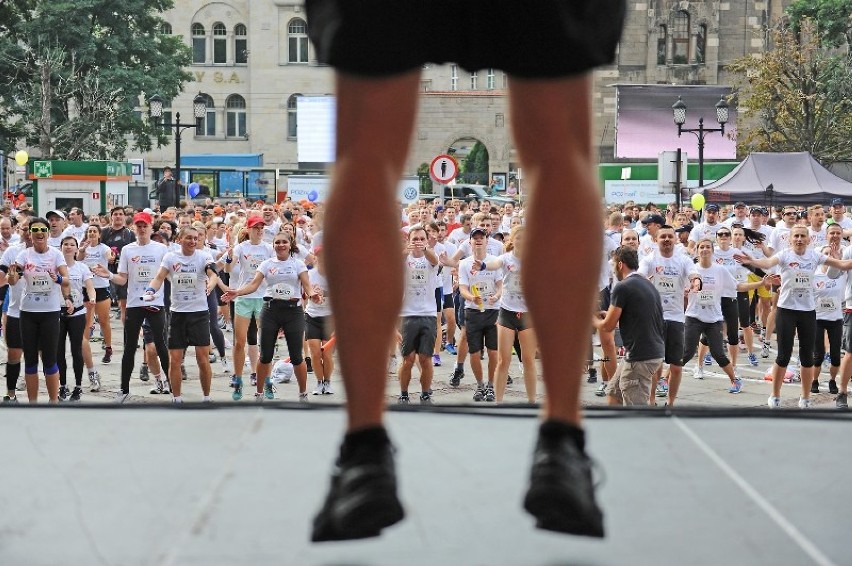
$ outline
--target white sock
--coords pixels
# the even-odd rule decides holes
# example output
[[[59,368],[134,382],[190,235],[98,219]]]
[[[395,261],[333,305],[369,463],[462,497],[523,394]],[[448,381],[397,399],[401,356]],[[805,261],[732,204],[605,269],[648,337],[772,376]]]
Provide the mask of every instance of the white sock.
[[[212,400],[211,396],[208,395],[203,397],[203,401],[207,402],[208,401],[212,401]]]
[[[183,401],[182,396],[176,396],[173,398],[173,402],[176,403],[182,403]]]

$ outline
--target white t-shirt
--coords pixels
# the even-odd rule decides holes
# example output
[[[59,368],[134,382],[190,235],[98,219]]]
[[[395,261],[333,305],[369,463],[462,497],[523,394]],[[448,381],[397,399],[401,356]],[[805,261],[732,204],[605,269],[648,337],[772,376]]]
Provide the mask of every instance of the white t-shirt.
[[[722,226],[719,222],[713,225],[703,222],[695,225],[689,235],[688,241],[697,243],[700,239],[709,238],[715,241],[716,233]]]
[[[448,266],[440,266],[439,270],[442,281],[443,295],[453,294],[453,283],[452,268]],[[453,257],[457,250],[457,246],[452,242],[446,240],[442,243],[444,247],[447,257]]]
[[[847,272],[842,272],[839,278],[833,279],[829,278],[826,274],[818,270],[814,277],[814,296],[817,320],[834,321],[843,319],[843,302],[848,276]]]
[[[328,284],[326,278],[320,273],[318,269],[313,269],[308,272],[310,282],[312,290],[318,292],[321,297],[320,302],[316,303],[311,300],[307,301],[305,310],[306,314],[314,318],[326,317],[332,315]]]
[[[498,258],[503,262],[502,274],[503,272],[503,292],[501,296],[500,306],[508,311],[524,313],[529,311],[528,310],[523,293],[521,281],[521,260],[511,252],[506,252]]]
[[[20,318],[20,308],[22,296],[26,286],[24,282],[20,280],[14,285],[9,285],[9,303],[7,311],[8,316],[16,318]],[[22,242],[8,247],[0,259],[0,264],[8,267],[15,263],[18,256],[26,247]]]
[[[86,314],[84,309],[82,309],[84,303],[85,289],[85,282],[93,278],[93,274],[83,262],[76,261],[73,266],[68,266],[70,292],[73,304],[75,309],[80,309],[71,316],[82,316]]]
[[[262,240],[264,242],[271,245],[274,240],[275,236],[279,233],[281,225],[282,224],[280,220],[274,220],[271,224],[265,225],[263,229]]]
[[[737,284],[742,283],[747,283],[749,271],[733,258],[734,254],[742,255],[742,250],[732,247],[726,251],[718,247],[714,250],[713,263],[721,266],[725,268],[731,273]],[[736,287],[732,290],[727,290],[723,297],[732,298],[736,298],[737,294]]]
[[[469,239],[469,231],[465,232],[463,228],[459,227],[450,232],[446,239],[458,246],[463,242]]]
[[[724,319],[721,307],[721,297],[730,296],[731,290],[736,296],[736,282],[730,272],[721,265],[713,264],[706,269],[696,264],[696,270],[702,281],[701,291],[695,292],[690,292],[688,296],[688,302],[686,310],[686,316],[692,317],[706,323],[714,323]]]
[[[683,323],[685,319],[684,308],[684,293],[690,284],[690,277],[697,273],[695,265],[687,255],[674,253],[671,258],[665,258],[658,251],[652,255],[647,256],[640,261],[637,272],[650,280],[660,294],[664,320]]]
[[[638,253],[640,258],[653,253],[658,250],[658,245],[650,234],[646,234],[639,238],[639,246]]]
[[[242,287],[248,283],[253,279],[258,268],[263,261],[275,257],[275,254],[271,245],[266,243],[261,243],[257,245],[253,245],[248,239],[235,247],[233,254],[234,262],[239,264],[238,284],[237,287]],[[265,289],[265,282],[262,282],[255,292],[244,296],[247,298],[263,298]]]
[[[307,271],[307,267],[302,260],[291,257],[283,261],[273,258],[267,259],[260,264],[257,271],[263,274],[266,284],[264,295],[265,298],[288,301],[295,300],[301,305],[302,290],[299,275]]]
[[[75,226],[72,224],[68,225],[59,238],[64,239],[65,237],[72,236],[77,240],[78,244],[85,238],[88,227],[88,223],[84,223],[79,227]]]
[[[51,274],[58,274],[58,267],[66,265],[64,257],[57,249],[49,247],[44,253],[38,253],[32,248],[28,248],[20,252],[15,261],[23,270],[22,278],[25,286],[21,304],[21,311],[34,312],[54,312],[59,310],[64,303],[61,291],[61,285],[53,281]]]
[[[85,256],[82,261],[89,267],[92,271],[96,265],[100,265],[108,269],[108,255],[111,249],[106,245],[101,243],[96,246],[90,246],[85,248]],[[96,289],[109,287],[109,280],[98,276],[94,275],[93,283]]]
[[[778,307],[802,311],[815,311],[814,290],[814,276],[817,268],[825,262],[826,256],[807,248],[803,255],[797,255],[791,248],[775,255],[779,258],[778,272],[781,276],[781,286]]]
[[[615,243],[613,239],[608,237],[603,237],[603,259],[599,275],[598,286],[598,290],[601,291],[609,286],[612,274],[612,266],[610,260],[612,255],[619,245]]]
[[[127,307],[164,306],[164,285],[159,288],[151,301],[144,301],[142,297],[159,270],[165,256],[169,251],[166,245],[151,240],[149,243],[143,246],[135,242],[129,244],[124,247],[119,259],[118,273],[127,274]]]
[[[497,310],[501,307],[499,301],[491,305],[487,300],[498,293],[498,286],[502,286],[502,270],[491,270],[479,271],[478,266],[482,261],[489,262],[493,260],[495,256],[487,255],[484,260],[477,261],[471,256],[466,258],[460,263],[458,268],[459,278],[459,285],[467,285],[472,295],[473,291],[473,286],[476,285],[482,298],[485,310]],[[479,306],[474,302],[469,300],[465,300],[465,308],[478,310]],[[475,262],[477,265],[477,269],[472,276],[471,271]]]
[[[489,237],[486,246],[486,253],[496,257],[504,253],[504,246],[499,240]],[[460,243],[455,253],[462,252],[461,258],[468,258],[472,253],[472,248],[469,237],[468,239]]]
[[[211,263],[209,254],[194,251],[191,255],[187,256],[179,252],[168,252],[163,258],[161,265],[167,270],[171,283],[171,312],[195,313],[208,310],[206,287],[208,282],[208,277],[205,268]]]
[[[410,254],[405,257],[404,290],[403,302],[400,316],[437,316],[434,281],[438,270],[438,265],[432,265],[426,257],[417,258]]]
[[[814,230],[812,227],[808,226],[809,236],[809,247],[816,250],[820,250],[827,242],[827,227],[824,223],[820,230]]]
[[[789,249],[791,244],[790,237],[792,228],[787,228],[785,224],[782,223],[776,226],[769,238],[768,246],[774,251],[774,255],[776,255],[782,251]]]

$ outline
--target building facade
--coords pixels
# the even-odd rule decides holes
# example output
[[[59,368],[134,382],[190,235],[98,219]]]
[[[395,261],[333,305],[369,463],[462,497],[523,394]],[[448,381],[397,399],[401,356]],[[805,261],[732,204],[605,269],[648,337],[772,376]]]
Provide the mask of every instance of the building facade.
[[[263,167],[282,172],[306,172],[297,157],[296,98],[333,94],[333,69],[319,64],[307,36],[308,21],[301,0],[233,0],[200,4],[186,0],[176,0],[174,8],[165,13],[164,33],[181,35],[192,50],[194,60],[189,70],[194,79],[180,96],[168,103],[166,118],[179,111],[185,117],[192,116],[193,98],[200,92],[207,96],[208,110],[197,133],[188,132],[183,136],[182,154],[262,154]],[[612,161],[616,112],[615,84],[728,84],[725,64],[738,57],[767,49],[766,24],[779,16],[790,0],[741,0],[719,1],[628,0],[628,17],[615,64],[594,72],[594,137],[601,161]],[[479,139],[488,150],[491,171],[511,174],[517,170],[510,134],[505,95],[508,79],[500,70],[484,69],[470,74],[454,65],[425,65],[421,76],[421,108],[405,174],[415,174],[419,166],[451,148],[458,140]],[[144,158],[149,172],[174,163],[174,148],[172,144],[143,155],[127,155]]]

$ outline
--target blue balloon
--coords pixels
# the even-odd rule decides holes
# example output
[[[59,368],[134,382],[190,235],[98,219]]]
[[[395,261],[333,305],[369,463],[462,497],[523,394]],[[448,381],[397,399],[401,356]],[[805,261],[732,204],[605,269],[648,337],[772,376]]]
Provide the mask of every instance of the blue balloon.
[[[190,198],[194,198],[198,195],[200,191],[200,187],[199,183],[195,182],[192,182],[188,187],[188,191]]]
[[[311,202],[315,202],[318,198],[318,194],[316,190],[313,190],[309,192],[308,196],[308,200]]]

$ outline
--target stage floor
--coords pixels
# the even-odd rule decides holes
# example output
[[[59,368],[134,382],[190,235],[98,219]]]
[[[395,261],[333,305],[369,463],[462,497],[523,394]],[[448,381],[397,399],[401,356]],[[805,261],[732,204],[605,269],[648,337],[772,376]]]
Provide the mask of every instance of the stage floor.
[[[607,538],[602,541],[539,532],[521,508],[537,421],[533,410],[505,408],[391,411],[387,421],[398,452],[398,469],[407,519],[378,538],[359,542],[310,544],[310,522],[324,495],[344,420],[341,409],[271,405],[190,409],[163,407],[73,407],[0,410],[0,427],[5,433],[3,467],[7,487],[0,514],[0,565],[72,564],[145,565],[291,564],[296,565],[656,565],[823,565],[851,563],[844,475],[852,464],[852,451],[845,447],[851,420],[845,413],[813,411],[680,412],[592,410],[586,419],[590,452],[603,469],[599,498],[606,515]]]

